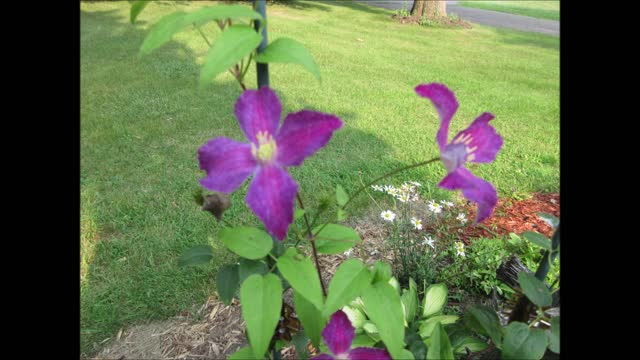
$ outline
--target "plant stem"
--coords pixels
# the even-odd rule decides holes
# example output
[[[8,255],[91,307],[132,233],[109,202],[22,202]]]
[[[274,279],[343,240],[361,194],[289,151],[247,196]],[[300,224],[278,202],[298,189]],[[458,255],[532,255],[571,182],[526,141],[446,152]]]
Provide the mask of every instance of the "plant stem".
[[[308,239],[312,247],[313,255],[314,259],[322,290],[325,297],[327,296],[327,294],[323,281],[321,273],[322,273],[321,267],[318,260],[317,249],[316,251],[315,243],[311,229],[310,223],[306,211],[303,215],[307,226]],[[305,209],[301,198],[298,192],[296,196],[301,209],[304,211]]]

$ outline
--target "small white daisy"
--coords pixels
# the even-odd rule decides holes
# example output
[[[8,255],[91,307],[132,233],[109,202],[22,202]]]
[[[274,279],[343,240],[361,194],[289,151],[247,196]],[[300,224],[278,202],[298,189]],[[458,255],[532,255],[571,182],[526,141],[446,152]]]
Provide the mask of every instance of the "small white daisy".
[[[447,201],[446,204],[446,206],[450,208],[454,207],[454,203],[449,201]]]
[[[434,201],[435,200],[431,200],[429,203],[428,208],[429,206],[429,210],[437,214],[441,212],[442,210],[442,206]]]
[[[434,249],[435,249],[434,242],[435,244],[435,239],[431,238],[431,236],[424,236],[424,242],[422,242],[422,245],[426,245],[430,246]]]
[[[409,183],[415,186],[420,187],[421,187],[421,184],[418,182],[413,181],[409,181]]]
[[[372,185],[371,188],[372,186],[373,190],[378,191],[382,191],[380,192],[384,191],[382,187],[379,185]]]
[[[459,213],[456,218],[456,220],[460,221],[463,224],[465,224],[467,221],[466,217],[464,213]]]
[[[384,210],[381,214],[382,219],[388,221],[392,222],[395,219],[396,215],[396,214],[389,210],[385,211]]]
[[[397,195],[396,198],[400,201],[404,203],[411,201],[409,195],[405,193],[406,194]]]
[[[420,230],[422,230],[422,224],[421,219],[417,219],[414,217],[412,217],[411,220],[411,224],[414,225],[415,229]]]
[[[464,251],[464,244],[461,242],[456,242],[455,244],[458,257],[459,256],[466,257],[466,255]]]

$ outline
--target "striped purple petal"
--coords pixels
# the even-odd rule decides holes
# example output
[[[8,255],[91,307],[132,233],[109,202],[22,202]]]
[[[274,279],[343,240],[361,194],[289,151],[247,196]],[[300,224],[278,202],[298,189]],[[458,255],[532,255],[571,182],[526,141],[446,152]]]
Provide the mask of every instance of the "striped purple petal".
[[[347,352],[350,348],[355,335],[355,330],[346,314],[341,310],[337,310],[331,317],[328,323],[322,331],[322,336],[332,354],[337,355],[341,355]]]
[[[334,360],[334,357],[330,355],[325,353],[322,353],[312,358],[312,360]]]
[[[277,159],[278,163],[285,166],[298,166],[302,163],[304,159],[312,155],[325,145],[331,139],[333,132],[342,126],[342,121],[336,116],[319,112],[305,110],[288,114],[283,123],[276,138],[276,143],[278,148]]]
[[[492,113],[485,112],[475,119],[470,126],[459,133],[452,139],[452,144],[465,144],[467,154],[465,160],[473,162],[490,162],[494,160],[503,143],[503,139],[489,123],[494,117]]]
[[[497,193],[493,185],[486,181],[475,176],[463,166],[450,173],[437,185],[443,188],[451,190],[462,190],[463,195],[469,200],[477,203],[478,207],[475,223],[478,223],[489,217],[497,203]]]
[[[201,185],[207,189],[213,191],[228,193],[232,192],[236,189],[255,171],[257,164],[251,152],[250,144],[237,141],[223,137],[219,137],[209,141],[208,143],[200,147],[198,151],[198,157],[201,170],[205,170],[207,174],[206,177],[200,180]]]
[[[248,140],[258,145],[257,134],[262,132],[273,136],[277,130],[282,110],[280,101],[274,91],[265,86],[257,90],[245,90],[236,102],[234,112],[242,129]]]
[[[249,187],[246,197],[246,201],[252,210],[256,215],[265,225],[268,232],[279,240],[283,240],[287,233],[288,227],[293,220],[294,199],[297,193],[298,185],[284,169],[271,165],[267,165],[259,168]]]
[[[441,125],[436,137],[436,139],[441,151],[443,151],[447,144],[448,126],[459,105],[452,91],[448,89],[445,85],[436,83],[418,85],[415,89],[416,92],[419,96],[429,98],[438,112],[441,121]]]

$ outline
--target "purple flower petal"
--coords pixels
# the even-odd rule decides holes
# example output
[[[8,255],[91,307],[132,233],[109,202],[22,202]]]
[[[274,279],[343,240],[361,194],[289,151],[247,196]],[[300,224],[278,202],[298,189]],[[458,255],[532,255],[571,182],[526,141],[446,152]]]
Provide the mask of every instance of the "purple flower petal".
[[[348,359],[353,360],[390,360],[392,359],[390,355],[386,349],[362,347],[359,347],[354,349],[349,352]]]
[[[480,162],[490,162],[494,160],[503,143],[503,139],[489,123],[494,117],[491,113],[485,112],[475,119],[471,125],[466,129],[457,134],[452,140],[452,144],[465,144],[467,153],[465,161]]]
[[[436,138],[441,151],[443,151],[447,144],[448,126],[459,105],[452,91],[448,89],[444,84],[435,83],[418,85],[415,89],[416,92],[419,96],[429,98],[438,112],[441,121],[441,125]]]
[[[461,189],[464,196],[468,199],[478,204],[478,208],[475,223],[478,223],[489,217],[497,203],[497,193],[493,185],[486,181],[475,176],[464,167],[460,167],[446,176],[438,185],[443,188],[451,190],[456,190]]]
[[[219,137],[209,141],[208,143],[200,147],[198,151],[198,156],[200,169],[207,171],[207,176],[199,181],[208,190],[230,193],[236,189],[253,173],[256,168],[257,164],[251,152],[250,144],[240,142],[223,137]]]
[[[339,355],[345,353],[349,350],[355,335],[355,330],[346,314],[341,310],[337,310],[331,317],[328,323],[322,331],[322,336],[330,351],[335,355]]]
[[[281,114],[281,104],[275,92],[266,86],[256,90],[245,90],[236,102],[234,112],[245,135],[253,143],[258,144],[257,135],[260,132],[265,132],[273,136],[277,130]]]
[[[296,195],[298,187],[296,183],[286,171],[276,166],[266,166],[258,168],[259,170],[253,179],[250,185],[246,196],[246,200],[251,209],[264,224],[269,233],[276,237],[279,240],[283,240],[286,235],[289,224],[293,221],[293,215],[294,199]]]
[[[322,353],[312,358],[312,360],[334,360],[334,357],[328,354]]]
[[[319,112],[304,110],[294,113],[288,114],[276,138],[277,150],[278,148],[277,160],[281,165],[290,166],[297,166],[301,164],[305,158],[312,155],[326,144],[332,136],[333,132],[342,126],[342,121],[336,116]]]

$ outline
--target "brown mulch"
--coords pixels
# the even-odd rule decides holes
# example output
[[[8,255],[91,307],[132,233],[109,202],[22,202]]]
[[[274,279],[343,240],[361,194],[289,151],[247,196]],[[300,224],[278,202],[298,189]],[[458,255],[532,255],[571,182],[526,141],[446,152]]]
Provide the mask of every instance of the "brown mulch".
[[[495,235],[506,236],[510,233],[520,234],[526,231],[532,231],[540,233],[548,237],[552,236],[553,230],[548,224],[537,215],[538,211],[550,214],[560,218],[560,196],[556,193],[534,193],[530,199],[519,200],[507,199],[499,199],[498,204],[491,217],[482,222],[481,226],[473,226],[465,227],[461,235],[464,242],[468,243],[470,239],[483,237],[488,238],[497,237]],[[475,204],[467,205],[469,217],[472,219],[475,215]]]
[[[461,28],[471,29],[472,27],[470,23],[461,19],[453,19],[449,17],[439,17],[439,18],[429,20],[440,26],[447,27],[456,27]],[[402,24],[419,24],[421,17],[416,15],[410,16],[402,16],[395,14],[391,16],[392,18]]]

